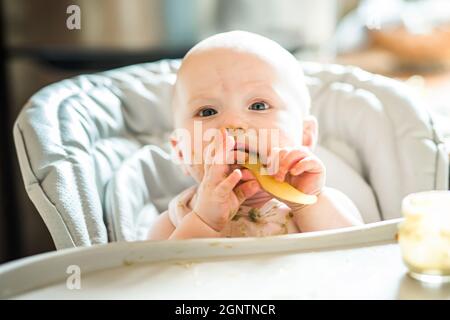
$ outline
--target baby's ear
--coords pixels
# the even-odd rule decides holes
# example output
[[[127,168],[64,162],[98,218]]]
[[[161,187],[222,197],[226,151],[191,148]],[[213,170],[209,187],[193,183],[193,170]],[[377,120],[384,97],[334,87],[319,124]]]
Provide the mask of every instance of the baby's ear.
[[[306,116],[303,122],[303,140],[302,142],[304,146],[309,147],[312,151],[316,146],[318,138],[318,125],[317,120],[314,116],[310,115],[309,115],[307,116]]]

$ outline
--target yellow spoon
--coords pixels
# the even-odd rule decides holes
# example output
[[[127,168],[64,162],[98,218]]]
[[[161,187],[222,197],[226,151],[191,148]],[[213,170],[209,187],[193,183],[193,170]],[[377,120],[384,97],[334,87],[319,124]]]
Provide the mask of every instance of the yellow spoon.
[[[313,204],[317,201],[317,196],[305,194],[295,188],[289,184],[285,182],[280,182],[276,180],[271,176],[267,174],[261,174],[261,163],[255,164],[244,164],[243,166],[251,171],[255,176],[257,180],[260,184],[262,188],[274,196],[284,200],[300,204],[304,204],[308,205]]]

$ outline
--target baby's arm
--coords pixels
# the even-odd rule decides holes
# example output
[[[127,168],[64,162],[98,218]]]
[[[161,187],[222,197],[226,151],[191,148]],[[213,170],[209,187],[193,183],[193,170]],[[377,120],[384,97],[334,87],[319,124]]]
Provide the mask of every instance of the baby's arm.
[[[363,221],[359,212],[359,211],[350,199],[345,194],[335,189],[325,187],[318,196],[318,201],[313,205],[297,207],[298,208],[293,207],[294,218],[299,229],[303,232],[316,231],[320,230],[331,229],[354,226],[363,224]]]
[[[163,240],[168,239],[175,229],[175,227],[170,220],[169,216],[168,211],[165,211],[156,218],[149,231],[147,237],[148,240]]]
[[[198,217],[198,215],[193,211],[184,216],[179,226],[175,227],[170,220],[168,213],[168,211],[166,211],[160,215],[153,224],[148,234],[148,240],[182,239],[197,238],[204,238],[221,237],[220,233],[210,227]]]

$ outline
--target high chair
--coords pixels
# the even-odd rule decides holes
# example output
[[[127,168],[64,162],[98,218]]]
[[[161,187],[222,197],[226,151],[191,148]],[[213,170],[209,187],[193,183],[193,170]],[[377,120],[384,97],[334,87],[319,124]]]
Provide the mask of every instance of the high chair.
[[[172,129],[171,91],[181,60],[162,60],[157,62],[130,66],[96,74],[80,76],[49,85],[33,95],[24,107],[14,124],[14,138],[21,170],[27,192],[45,222],[58,249],[119,241],[143,240],[154,218],[166,208],[172,197],[193,183],[170,159],[169,135]],[[365,224],[401,217],[400,207],[402,198],[409,193],[423,190],[448,189],[448,155],[430,116],[422,103],[400,82],[353,67],[302,62],[312,99],[312,114],[317,117],[319,125],[319,144],[316,151],[327,167],[327,185],[341,190],[353,200],[363,216]]]

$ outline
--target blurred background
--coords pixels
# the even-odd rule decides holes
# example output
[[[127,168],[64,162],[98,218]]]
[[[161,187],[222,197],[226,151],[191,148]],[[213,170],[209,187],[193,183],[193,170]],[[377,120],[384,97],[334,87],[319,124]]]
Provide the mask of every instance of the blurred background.
[[[1,65],[0,71],[1,109],[0,117],[2,134],[0,155],[1,159],[0,184],[0,263],[54,249],[49,233],[27,196],[19,169],[12,138],[12,124],[28,98],[39,89],[51,83],[80,74],[96,72],[122,66],[168,58],[182,58],[189,48],[201,39],[218,32],[239,29],[256,32],[276,40],[300,59],[314,61],[354,65],[404,81],[422,94],[435,120],[442,128],[444,139],[450,140],[450,1],[444,0],[197,0],[1,0],[0,29]],[[65,24],[69,16],[66,9],[71,5],[78,5],[81,15],[81,29],[70,30]]]

